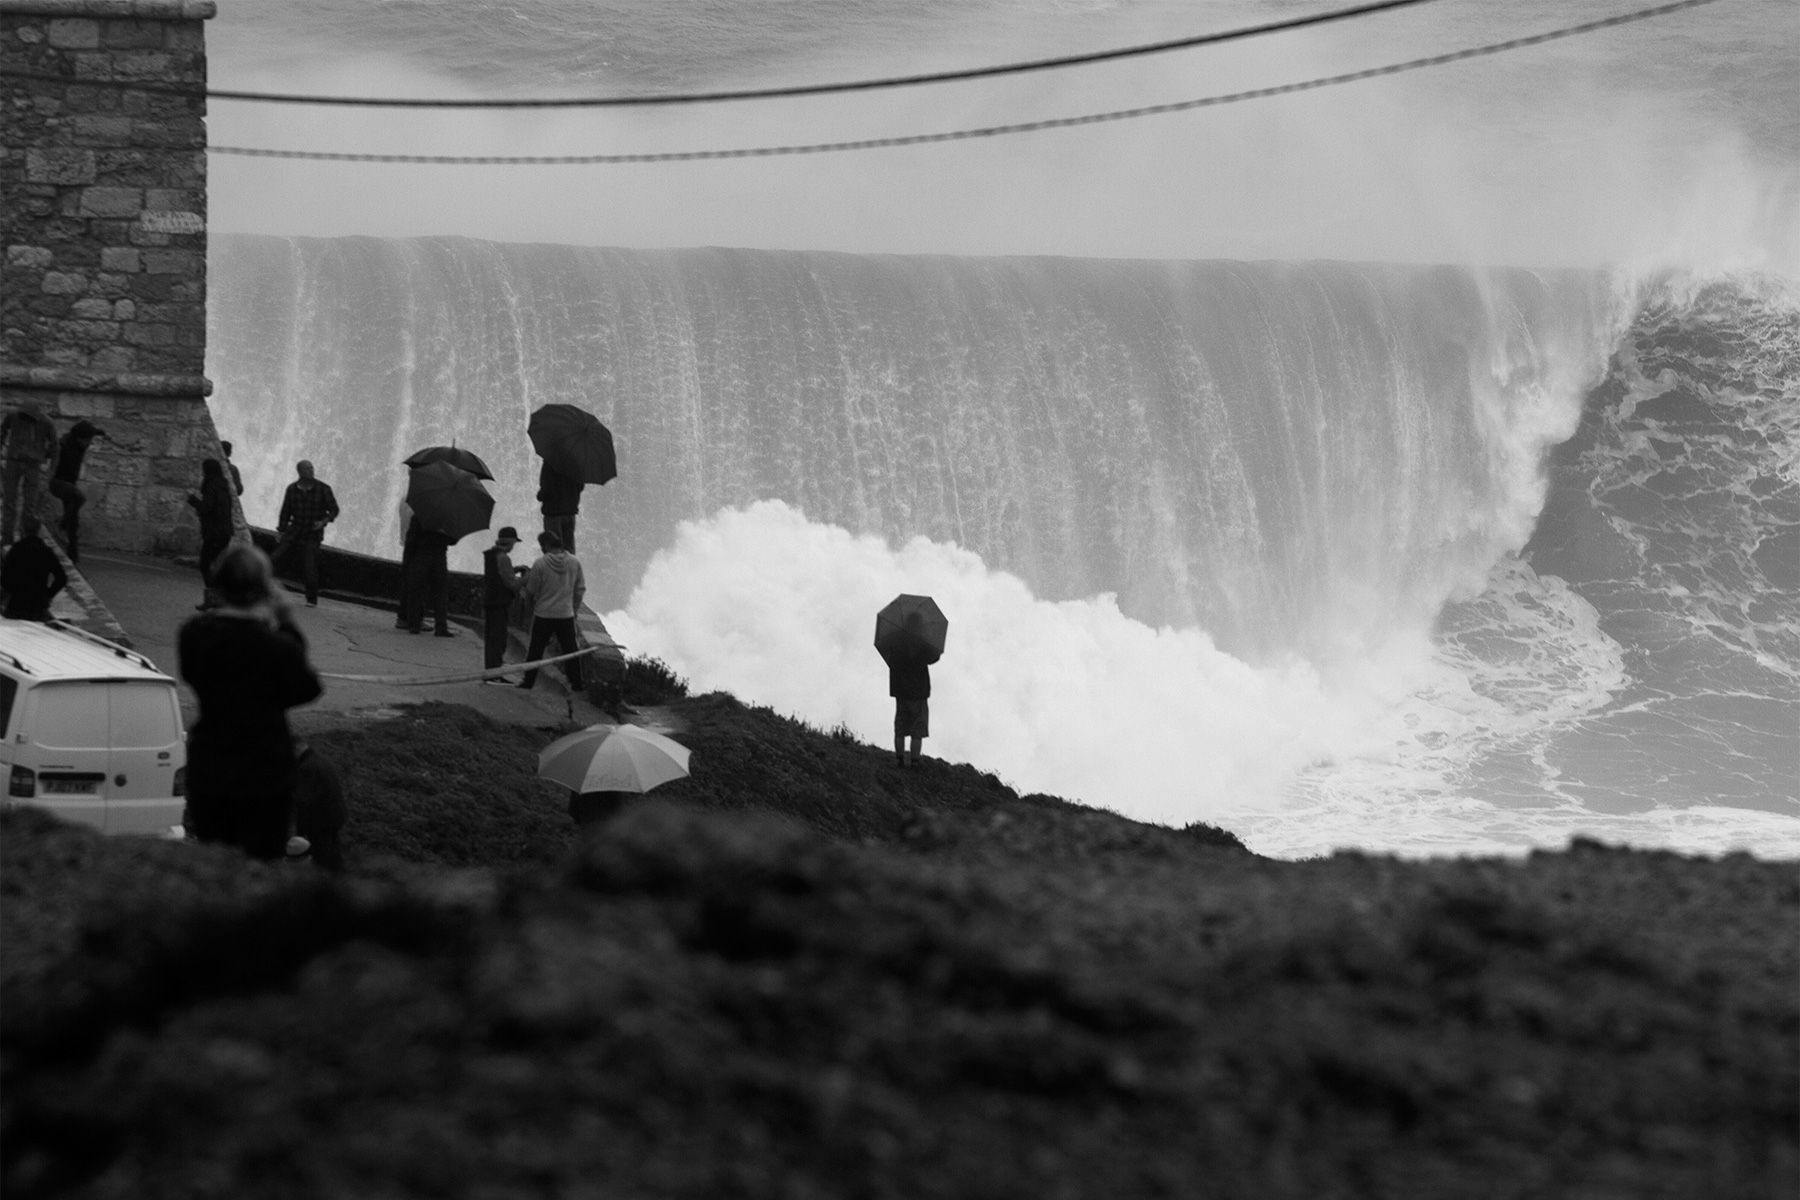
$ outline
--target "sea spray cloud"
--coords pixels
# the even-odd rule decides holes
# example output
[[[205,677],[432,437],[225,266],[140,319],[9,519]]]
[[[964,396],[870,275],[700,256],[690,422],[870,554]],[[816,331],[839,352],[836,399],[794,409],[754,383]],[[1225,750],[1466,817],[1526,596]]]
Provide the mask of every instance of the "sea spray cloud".
[[[827,727],[841,722],[872,744],[889,744],[892,712],[884,666],[871,645],[875,612],[899,592],[931,594],[951,619],[947,651],[934,673],[933,730],[927,752],[995,772],[1022,790],[1044,790],[1172,824],[1220,818],[1276,803],[1283,781],[1325,751],[1345,716],[1304,666],[1255,669],[1219,651],[1203,631],[1154,628],[1123,616],[1109,596],[1061,602],[1039,601],[1017,577],[990,569],[968,550],[918,537],[897,548],[881,539],[810,521],[790,505],[769,500],[682,525],[673,545],[653,560],[624,610],[606,615],[607,625],[634,653],[662,656],[701,689],[722,689]]]

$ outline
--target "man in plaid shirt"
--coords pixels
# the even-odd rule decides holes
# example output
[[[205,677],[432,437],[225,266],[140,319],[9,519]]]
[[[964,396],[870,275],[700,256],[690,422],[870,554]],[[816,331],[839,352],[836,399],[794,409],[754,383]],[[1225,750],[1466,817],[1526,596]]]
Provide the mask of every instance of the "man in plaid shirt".
[[[318,548],[323,539],[325,526],[339,516],[339,508],[332,489],[325,483],[314,478],[314,467],[310,461],[302,460],[296,466],[298,480],[287,487],[277,521],[278,543],[272,558],[278,560],[290,550],[297,551],[307,605],[316,606],[318,598]]]

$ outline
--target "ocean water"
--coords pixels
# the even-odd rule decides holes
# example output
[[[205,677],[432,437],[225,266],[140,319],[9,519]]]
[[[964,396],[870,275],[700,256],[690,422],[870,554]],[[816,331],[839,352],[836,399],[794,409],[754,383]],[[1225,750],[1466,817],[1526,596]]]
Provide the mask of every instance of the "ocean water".
[[[953,623],[935,685],[932,753],[1149,820],[1224,824],[1261,852],[1297,857],[1347,846],[1409,854],[1512,853],[1581,835],[1695,852],[1800,857],[1800,111],[1775,5],[1733,0],[1684,26],[1652,24],[1550,53],[1122,136],[949,154],[674,171],[413,173],[215,160],[209,346],[215,417],[246,473],[248,515],[266,524],[295,458],[311,457],[345,503],[338,543],[393,555],[407,452],[454,439],[494,466],[497,522],[531,525],[536,462],[522,433],[528,411],[552,400],[583,404],[614,428],[622,474],[585,500],[579,540],[596,607],[633,651],[660,655],[693,680],[884,744],[891,710],[870,637],[873,611],[899,590],[935,594]],[[233,6],[211,30],[215,84],[394,94],[541,94],[720,86],[897,72],[1116,44],[1285,14],[1269,4],[872,5],[818,0],[744,23],[724,4],[469,5],[453,19],[417,3]],[[1096,78],[801,111],[551,119],[279,117],[214,105],[214,142],[508,153],[789,141],[1151,102],[1449,48],[1597,15],[1537,4],[1502,13],[1449,1],[1406,26],[1366,27]]]

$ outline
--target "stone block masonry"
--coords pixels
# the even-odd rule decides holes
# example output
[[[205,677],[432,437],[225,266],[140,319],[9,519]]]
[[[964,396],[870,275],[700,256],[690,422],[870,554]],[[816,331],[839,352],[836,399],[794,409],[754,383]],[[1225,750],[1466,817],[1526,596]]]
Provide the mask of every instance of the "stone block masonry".
[[[4,172],[0,174],[0,407],[35,401],[64,429],[86,417],[109,435],[91,448],[81,482],[90,499],[83,518],[84,546],[167,553],[191,551],[198,543],[197,525],[184,497],[198,485],[200,459],[219,455],[217,435],[205,402],[212,385],[204,378],[206,279],[206,55],[203,23],[217,10],[212,0],[0,0],[0,116],[4,122]],[[53,521],[59,506],[47,500],[44,514]],[[135,82],[178,91],[144,91]]]

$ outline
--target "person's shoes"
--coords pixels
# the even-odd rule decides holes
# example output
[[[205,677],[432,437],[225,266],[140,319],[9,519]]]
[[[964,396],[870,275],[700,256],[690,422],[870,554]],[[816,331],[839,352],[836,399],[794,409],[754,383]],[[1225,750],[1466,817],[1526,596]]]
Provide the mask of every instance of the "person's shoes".
[[[418,635],[423,633],[422,628],[412,627],[405,627],[406,632],[413,635]]]
[[[529,682],[522,681],[513,685],[511,685],[521,689],[528,690],[534,689],[535,681]]]
[[[294,836],[287,839],[285,850],[286,857],[295,858],[306,855],[311,850],[311,844],[308,839],[298,836]]]
[[[435,631],[434,636],[440,638],[453,638],[458,635],[452,630],[445,629]]]
[[[483,684],[489,686],[502,686],[509,687],[518,686],[511,681],[503,677],[495,677],[482,680]]]
[[[318,601],[316,598],[306,600],[306,606],[311,607],[318,607]]]

